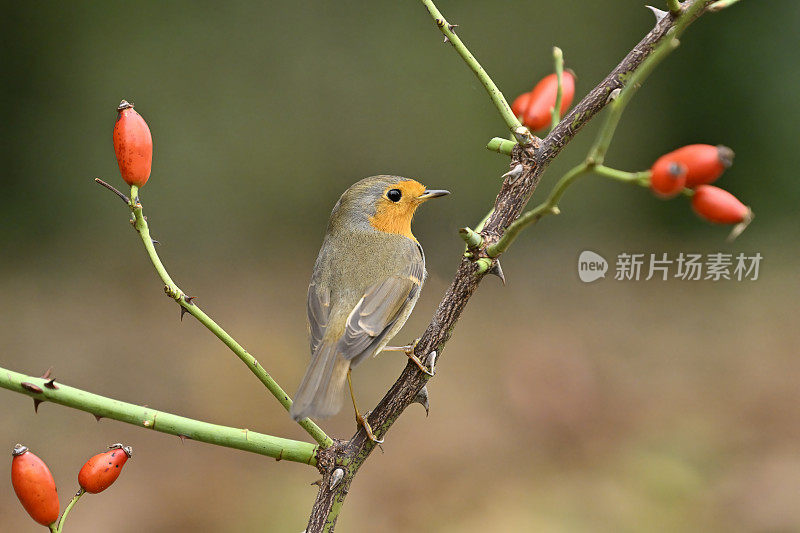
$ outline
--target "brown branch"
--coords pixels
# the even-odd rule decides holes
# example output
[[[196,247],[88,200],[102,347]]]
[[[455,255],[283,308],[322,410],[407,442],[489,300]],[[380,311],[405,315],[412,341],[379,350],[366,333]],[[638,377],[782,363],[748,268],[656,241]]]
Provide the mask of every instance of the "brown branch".
[[[505,179],[496,200],[493,212],[481,233],[484,238],[483,248],[469,258],[463,258],[452,282],[437,308],[431,321],[416,347],[415,354],[430,365],[432,357],[438,360],[470,298],[487,271],[478,267],[475,261],[479,259],[489,259],[485,252],[486,247],[497,241],[509,225],[518,218],[534,191],[544,170],[585,124],[604,108],[612,91],[621,87],[629,74],[637,68],[652,51],[654,47],[676,23],[676,17],[671,14],[663,17],[649,33],[638,43],[608,76],[585,96],[545,139],[525,147],[518,145],[514,148],[510,168],[523,165],[522,175],[514,174]],[[332,446],[318,452],[318,465],[323,477],[306,531],[310,533],[333,530],[338,513],[354,477],[375,446],[361,428],[349,441],[338,441]],[[419,370],[414,364],[409,363],[387,393],[367,418],[375,433],[381,439],[430,378]],[[331,483],[332,476],[337,469],[343,469],[343,476],[335,483]],[[713,0],[704,0],[705,5],[698,15],[702,14]]]

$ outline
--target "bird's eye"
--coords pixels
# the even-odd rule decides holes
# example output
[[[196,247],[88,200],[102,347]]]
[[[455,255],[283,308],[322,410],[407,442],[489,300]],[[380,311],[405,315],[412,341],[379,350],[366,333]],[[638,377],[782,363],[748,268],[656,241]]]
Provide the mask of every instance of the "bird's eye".
[[[402,195],[401,191],[398,189],[390,189],[386,194],[386,196],[389,200],[393,202],[397,202],[401,199]]]

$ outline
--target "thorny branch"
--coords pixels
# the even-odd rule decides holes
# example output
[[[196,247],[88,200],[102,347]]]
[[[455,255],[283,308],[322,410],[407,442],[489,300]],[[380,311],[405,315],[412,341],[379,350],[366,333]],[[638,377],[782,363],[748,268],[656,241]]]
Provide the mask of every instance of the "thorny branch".
[[[256,359],[246,350],[239,343],[211,318],[193,301],[196,297],[186,295],[171,278],[163,264],[154,246],[156,242],[151,237],[147,220],[143,213],[143,207],[138,196],[138,189],[136,185],[132,186],[130,199],[110,185],[96,177],[96,182],[112,191],[125,200],[131,210],[132,218],[131,222],[140,237],[153,266],[164,284],[164,290],[166,294],[177,302],[181,310],[181,319],[186,312],[194,317],[226,345],[248,368],[262,383],[287,411],[291,408],[292,401],[288,395]],[[307,418],[297,422],[322,448],[331,445],[332,441],[323,430],[311,420]]]
[[[514,145],[510,169],[521,165],[522,172],[506,174],[492,212],[481,231],[482,249],[472,249],[471,257],[463,257],[453,279],[416,347],[415,354],[431,368],[441,354],[470,298],[488,270],[480,267],[479,261],[497,263],[486,252],[486,248],[500,240],[506,229],[517,219],[533,193],[544,170],[585,124],[605,107],[612,92],[622,88],[631,75],[650,55],[656,46],[685,15],[672,13],[660,18],[655,26],[626,56],[613,71],[573,108],[543,140],[534,139],[528,146]],[[375,446],[367,437],[364,429],[359,429],[349,441],[336,441],[334,445],[318,452],[318,466],[323,476],[306,532],[333,531],[340,510],[354,477]],[[382,438],[407,406],[412,403],[430,378],[410,362],[396,381],[368,417],[369,422],[378,438]],[[704,12],[714,0],[697,0],[697,8],[683,20],[682,25],[687,25]],[[685,2],[680,8],[684,14],[692,2]],[[422,0],[431,13],[432,1]]]

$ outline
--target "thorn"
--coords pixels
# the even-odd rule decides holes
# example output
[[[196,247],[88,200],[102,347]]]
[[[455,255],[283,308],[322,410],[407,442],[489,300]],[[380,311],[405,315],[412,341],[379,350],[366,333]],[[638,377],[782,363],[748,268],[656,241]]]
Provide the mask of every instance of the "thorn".
[[[510,183],[514,184],[518,178],[522,175],[524,169],[522,164],[517,164],[516,166],[501,176],[504,179],[508,178]]]
[[[182,434],[178,434],[176,435],[180,438],[182,445],[187,439],[192,440],[188,435]]]
[[[31,392],[38,393],[43,393],[43,389],[40,387],[31,383],[27,382],[24,382],[20,383],[21,387]]]
[[[606,104],[607,104],[617,99],[617,98],[621,92],[621,88],[617,88],[612,91],[609,94],[606,100]]]
[[[38,414],[38,408],[40,404],[44,402],[44,400],[35,399],[35,397],[33,400],[35,413]]]
[[[448,43],[450,41],[448,37],[446,36],[445,36],[443,41],[444,43]]]
[[[55,384],[55,378],[52,378],[45,383],[45,387],[51,389],[56,390],[60,388]]]
[[[332,473],[329,485],[329,489],[332,490],[340,483],[344,475],[344,470],[341,468],[336,468]]]
[[[126,205],[130,204],[130,199],[125,195],[114,187],[99,178],[95,178],[95,182],[113,192],[119,197],[126,203]]]
[[[322,477],[321,479],[315,481],[310,484],[311,486],[315,485],[321,488],[323,481]]]
[[[647,8],[652,12],[656,19],[656,23],[660,23],[663,18],[669,14],[668,12],[654,7],[649,5],[644,6]]]
[[[182,298],[185,303],[190,306],[193,305],[193,300],[197,298],[196,296],[188,296],[184,295]],[[182,322],[182,320],[184,315],[188,312],[186,308],[183,306],[181,306],[181,313],[180,318]]]
[[[41,378],[46,380],[47,379],[50,377],[53,367],[52,366],[48,368],[41,377]]]
[[[282,454],[283,456],[283,449],[282,447],[279,453],[279,456],[275,459],[276,461],[277,462],[282,460],[283,459]]]
[[[93,414],[93,415],[98,423],[102,418],[105,418],[102,416],[97,414]]]
[[[152,243],[155,245],[159,245],[161,244],[158,240],[154,239],[151,238]]]
[[[486,273],[494,275],[500,278],[504,286],[506,285],[506,282],[502,268],[500,264],[499,260],[495,260],[493,266]]]
[[[413,399],[411,403],[418,403],[423,406],[426,412],[426,418],[429,414],[429,398],[427,388],[425,385],[417,393]]]
[[[456,28],[460,25],[456,24],[448,24],[448,28],[451,32],[455,33],[455,28]]]

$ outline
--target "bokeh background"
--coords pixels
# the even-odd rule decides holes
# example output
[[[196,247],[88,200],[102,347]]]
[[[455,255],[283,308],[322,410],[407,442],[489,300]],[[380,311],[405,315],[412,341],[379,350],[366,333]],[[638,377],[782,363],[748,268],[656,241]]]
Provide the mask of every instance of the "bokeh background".
[[[482,147],[505,129],[479,83],[441,37],[421,4],[409,2],[19,3],[4,11],[0,223],[0,360],[3,367],[37,375],[50,366],[61,381],[102,394],[205,420],[300,439],[308,438],[231,353],[190,317],[180,323],[117,199],[91,182],[96,176],[121,185],[110,141],[117,102],[132,100],[152,128],[155,145],[153,176],[141,196],[163,259],[178,284],[250,350],[288,390],[294,391],[306,365],[305,290],[330,210],[342,190],[362,177],[385,172],[410,176],[454,194],[420,210],[414,230],[426,248],[430,279],[400,339],[420,336],[456,266],[463,246],[456,228],[477,222],[493,202],[507,159]],[[560,217],[549,217],[523,235],[503,260],[508,286],[485,279],[456,330],[430,388],[432,412],[412,405],[359,474],[339,521],[340,531],[799,531],[800,525],[800,419],[798,293],[797,89],[800,85],[794,28],[800,24],[799,3],[747,1],[698,22],[630,104],[606,162],[626,170],[646,169],[659,154],[691,142],[723,143],[736,149],[736,163],[718,182],[754,208],[756,221],[733,245],[725,242],[726,229],[698,220],[683,199],[660,201],[641,189],[590,177],[567,192]],[[35,417],[30,398],[0,390],[0,445],[24,442],[51,465],[65,505],[82,462],[111,442],[131,443],[136,454],[115,486],[104,495],[85,498],[70,516],[68,532],[302,531],[316,492],[317,471],[303,466],[179,439],[45,403]],[[441,1],[439,6],[510,99],[551,71],[551,47],[558,44],[579,76],[578,96],[592,88],[653,25],[653,17],[639,2]],[[602,281],[583,285],[576,275],[577,256],[587,248],[613,259],[618,253],[759,252],[764,256],[758,281]],[[406,362],[391,353],[360,367],[354,376],[363,406],[375,404]],[[8,460],[0,462],[0,530],[39,531],[12,495]],[[585,154],[600,122],[593,121],[549,169],[536,199]],[[343,439],[354,429],[347,410],[322,425]]]

